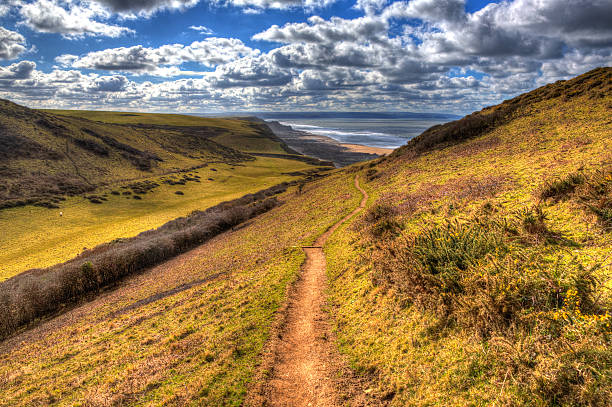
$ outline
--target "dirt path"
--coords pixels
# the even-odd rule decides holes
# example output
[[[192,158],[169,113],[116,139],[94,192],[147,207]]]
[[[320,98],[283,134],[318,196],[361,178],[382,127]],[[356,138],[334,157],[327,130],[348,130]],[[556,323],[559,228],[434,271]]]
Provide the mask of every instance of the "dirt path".
[[[302,269],[301,277],[290,296],[286,309],[283,310],[284,318],[275,338],[265,367],[270,373],[253,393],[247,401],[247,405],[280,406],[297,407],[301,406],[324,407],[351,404],[365,404],[359,399],[364,397],[362,392],[355,392],[356,384],[350,372],[342,362],[336,346],[327,314],[324,310],[326,302],[326,261],[323,248],[329,236],[341,225],[365,207],[368,195],[360,186],[356,176],[355,185],[363,195],[360,206],[334,225],[316,240],[313,246],[304,248],[306,259]]]

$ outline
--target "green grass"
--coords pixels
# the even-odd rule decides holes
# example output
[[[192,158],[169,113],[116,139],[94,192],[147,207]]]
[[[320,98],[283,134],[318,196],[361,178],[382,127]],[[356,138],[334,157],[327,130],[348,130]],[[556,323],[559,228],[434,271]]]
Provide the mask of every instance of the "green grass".
[[[252,131],[248,121],[231,118],[207,118],[189,115],[173,114],[144,113],[130,112],[96,111],[76,110],[43,110],[42,111],[65,116],[77,117],[106,123],[125,124],[144,124],[174,126],[194,126],[215,127],[237,131]]]
[[[220,130],[224,133],[211,139],[224,146],[247,152],[272,153],[286,153],[279,142],[262,136],[250,121],[233,118],[206,118],[186,115],[170,114],[136,113],[71,110],[47,110],[48,112],[56,114],[87,119],[106,123],[125,124],[141,124],[175,126],[203,126]]]
[[[295,187],[279,198],[286,202],[238,230],[223,234],[191,252],[124,282],[121,286],[89,303],[0,345],[0,405],[25,406],[40,404],[73,405],[149,405],[175,404],[240,406],[259,360],[259,354],[269,334],[275,311],[285,300],[286,288],[296,277],[305,255],[297,246],[312,243],[323,231],[357,206],[361,195],[355,189],[350,175],[338,174],[321,181],[307,184],[296,200]],[[208,282],[126,311],[126,307],[195,280],[216,274],[226,273]]]
[[[85,247],[89,248],[119,238],[133,236],[143,231],[157,227],[168,221],[187,214],[195,210],[201,210],[223,201],[237,198],[247,193],[254,192],[282,182],[299,178],[282,174],[314,168],[299,161],[271,158],[258,158],[243,165],[214,164],[190,173],[201,175],[201,183],[189,182],[185,185],[172,186],[164,184],[145,195],[139,200],[109,194],[111,190],[125,191],[116,187],[102,189],[94,194],[107,193],[107,201],[100,205],[93,204],[82,197],[70,198],[61,204],[61,208],[52,210],[30,206],[0,211],[0,229],[4,231],[0,239],[0,245],[3,249],[0,255],[0,281],[27,269],[46,267],[68,260],[81,252]],[[184,195],[176,195],[174,191],[182,191]]]

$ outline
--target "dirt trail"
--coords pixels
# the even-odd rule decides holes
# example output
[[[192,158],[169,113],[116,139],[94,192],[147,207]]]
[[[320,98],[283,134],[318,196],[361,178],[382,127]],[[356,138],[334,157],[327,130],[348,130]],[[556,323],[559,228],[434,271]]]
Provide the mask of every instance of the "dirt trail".
[[[273,342],[267,368],[270,372],[268,377],[251,396],[246,405],[283,406],[297,407],[302,406],[323,407],[365,403],[359,399],[364,397],[362,392],[355,391],[356,384],[350,373],[342,361],[335,345],[328,316],[324,309],[326,302],[326,259],[322,248],[331,234],[346,221],[364,208],[369,195],[360,186],[356,176],[355,185],[363,195],[360,206],[334,225],[316,240],[313,246],[305,247],[306,260],[302,268],[301,277],[290,296],[285,312],[285,318]]]

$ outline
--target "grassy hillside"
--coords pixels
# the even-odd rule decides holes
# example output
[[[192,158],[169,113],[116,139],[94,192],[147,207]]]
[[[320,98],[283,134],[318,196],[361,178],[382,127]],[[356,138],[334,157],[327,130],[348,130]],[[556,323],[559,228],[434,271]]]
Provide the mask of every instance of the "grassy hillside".
[[[354,188],[351,174],[339,174],[306,185],[300,195],[293,187],[280,198],[285,203],[234,231],[223,234],[191,252],[124,282],[118,289],[103,294],[95,300],[0,344],[0,406],[49,404],[66,405],[136,405],[149,404],[240,405],[256,365],[276,309],[284,302],[288,284],[295,279],[304,256],[298,246],[312,243],[325,229],[358,205],[360,194]]]
[[[362,168],[372,200],[369,211],[335,236],[327,251],[329,276],[341,351],[350,359],[354,368],[372,380],[372,391],[393,405],[608,405],[612,395],[611,306],[612,248],[612,68],[596,70],[570,81],[553,84],[455,122],[431,129],[386,159]]]
[[[2,159],[0,170],[0,203],[6,206],[35,203],[51,206],[56,205],[65,195],[74,195],[93,190],[98,186],[185,170],[211,162],[237,163],[253,159],[248,155],[215,142],[209,139],[222,133],[222,129],[205,127],[148,126],[100,123],[81,118],[55,115],[19,106],[7,101],[0,101],[0,155]]]
[[[0,228],[5,231],[0,237],[0,281],[27,269],[45,267],[68,260],[87,248],[119,238],[129,237],[200,209],[300,177],[317,167],[307,163],[279,158],[254,157],[245,151],[284,153],[283,144],[260,124],[240,119],[208,119],[189,116],[107,112],[69,111],[41,111],[29,109],[6,101],[0,101]]]
[[[61,203],[61,208],[51,211],[47,208],[32,206],[0,210],[0,229],[4,231],[0,238],[0,281],[31,268],[44,268],[73,258],[83,250],[115,239],[131,237],[143,231],[155,228],[170,220],[186,215],[195,210],[201,210],[225,200],[230,200],[283,182],[301,178],[297,174],[310,171],[313,167],[298,161],[262,157],[243,165],[216,164],[189,172],[189,176],[201,181],[170,185],[160,177],[153,177],[146,180],[160,185],[144,194],[135,193],[133,188],[103,187],[85,196],[97,196],[105,200],[98,204],[93,204],[84,196],[69,197]],[[182,176],[168,177],[164,180],[183,180]]]
[[[248,152],[269,153],[287,153],[283,142],[274,136],[263,123],[245,118],[206,118],[188,115],[166,114],[134,113],[73,110],[48,110],[48,112],[65,116],[76,117],[107,123],[153,126],[174,126],[186,128],[193,128],[206,127],[210,132],[210,139],[224,146]]]

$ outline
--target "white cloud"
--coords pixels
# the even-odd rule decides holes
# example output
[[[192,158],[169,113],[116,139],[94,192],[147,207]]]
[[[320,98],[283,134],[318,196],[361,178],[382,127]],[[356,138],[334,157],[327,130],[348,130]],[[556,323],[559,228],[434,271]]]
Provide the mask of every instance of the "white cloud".
[[[18,56],[26,51],[25,43],[25,39],[22,35],[18,33],[4,28],[0,26],[0,59],[8,60],[17,58]]]
[[[185,62],[194,62],[206,67],[212,67],[223,64],[248,56],[258,56],[259,51],[246,46],[241,40],[234,39],[211,37],[201,41],[196,41],[189,45],[175,44],[166,45],[156,48],[148,48],[140,46],[116,48],[93,52],[80,57],[72,55],[62,55],[56,58],[56,63],[74,68],[79,68],[164,76],[171,76],[197,74],[191,71],[182,71],[176,68]]]
[[[78,3],[69,2],[60,4],[57,0],[37,0],[31,3],[22,4],[19,11],[23,19],[21,23],[36,31],[48,33],[56,33],[61,34],[67,38],[76,38],[84,36],[96,36],[117,37],[134,31],[127,28],[98,21],[110,18],[110,12],[95,3]]]
[[[249,47],[238,39],[210,38],[190,44],[171,44],[155,48],[140,45],[98,51],[79,56],[66,54],[55,59],[61,67],[113,72],[109,75],[59,69],[46,73],[37,71],[34,63],[9,65],[0,70],[0,95],[11,95],[38,106],[104,107],[110,104],[119,109],[191,110],[340,109],[365,109],[442,110],[464,112],[497,102],[547,82],[570,77],[599,66],[612,64],[612,14],[609,0],[520,0],[491,4],[474,13],[466,13],[464,0],[416,0],[391,3],[385,0],[358,0],[355,9],[362,10],[365,15],[352,19],[311,17],[305,22],[273,26],[253,36],[254,40],[276,43],[277,47],[264,53]],[[114,12],[122,15],[152,13],[161,7],[181,9],[196,3],[188,1],[99,1],[88,19],[108,23]],[[324,6],[332,1],[310,1],[228,0],[217,5],[233,5],[259,12],[267,8],[284,8]],[[190,75],[198,78],[175,78],[153,83],[121,73],[167,77]],[[69,14],[69,4],[83,6],[85,0],[66,0],[62,5]],[[18,54],[25,52],[25,40],[20,36],[17,40]],[[194,63],[206,68],[204,72],[190,71]],[[192,26],[196,30],[206,33],[206,27]]]
[[[4,67],[0,67],[0,80],[21,80],[30,78],[31,74],[35,70],[36,66],[35,62],[27,61],[23,61]]]
[[[209,28],[201,25],[197,26],[192,25],[189,28],[196,31],[204,35],[212,35],[214,32]]]
[[[143,17],[147,17],[160,10],[183,10],[194,6],[199,3],[200,0],[94,0],[97,2],[109,8],[114,12],[125,14],[130,14],[135,13]]]

